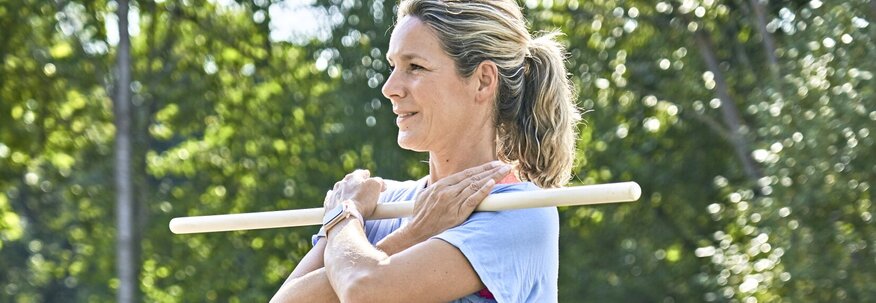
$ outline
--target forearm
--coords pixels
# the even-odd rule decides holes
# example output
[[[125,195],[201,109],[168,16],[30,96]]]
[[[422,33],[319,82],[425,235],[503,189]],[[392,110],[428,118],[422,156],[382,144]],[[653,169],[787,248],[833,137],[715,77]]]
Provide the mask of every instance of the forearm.
[[[273,297],[270,302],[338,302],[338,299],[329,283],[324,267],[323,261],[326,244],[325,239],[321,239],[300,261],[287,279]]]
[[[330,230],[327,239],[327,245],[324,262],[328,280],[338,296],[343,301],[361,301],[351,296],[366,296],[371,292],[376,290],[366,285],[369,276],[380,266],[382,261],[387,259],[388,255],[372,246],[365,236],[363,227],[354,219],[348,219],[338,224]]]
[[[323,260],[327,240],[324,238],[319,240],[313,249],[314,254],[305,256],[273,297],[271,302],[297,302],[302,301],[313,302],[318,299],[323,301],[316,302],[338,302],[338,298],[330,284]],[[402,251],[422,241],[415,237],[413,233],[403,227],[387,236],[377,244],[375,247],[389,256]]]
[[[323,260],[324,262],[324,254],[326,246],[326,242],[325,239],[320,239],[314,246],[298,263],[284,284],[292,280],[303,276],[311,272],[315,271],[324,267]]]
[[[292,302],[339,302],[338,298],[330,284],[324,267],[310,272],[300,277],[288,279],[270,301],[271,303]]]
[[[428,239],[428,237],[417,236],[409,227],[409,225],[406,225],[389,234],[376,244],[376,248],[390,256],[405,250],[415,245]]]

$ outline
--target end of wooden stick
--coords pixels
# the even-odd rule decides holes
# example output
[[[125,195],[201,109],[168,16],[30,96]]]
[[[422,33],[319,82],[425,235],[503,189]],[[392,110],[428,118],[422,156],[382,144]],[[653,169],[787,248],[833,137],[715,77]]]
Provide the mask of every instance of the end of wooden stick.
[[[633,201],[638,200],[641,196],[641,187],[635,182],[631,182],[632,184],[630,187],[630,194],[633,200]]]
[[[173,218],[169,223],[169,229],[175,234],[184,234],[185,232],[181,229],[180,228],[180,218]]]

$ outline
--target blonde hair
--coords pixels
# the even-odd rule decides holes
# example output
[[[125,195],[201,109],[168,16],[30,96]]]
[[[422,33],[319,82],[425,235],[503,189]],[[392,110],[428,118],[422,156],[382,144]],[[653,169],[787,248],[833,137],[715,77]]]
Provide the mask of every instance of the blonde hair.
[[[520,8],[513,0],[492,1],[415,0],[402,0],[398,12],[399,19],[408,16],[416,17],[435,33],[441,42],[443,50],[454,60],[458,73],[464,77],[470,77],[481,62],[492,61],[498,66],[499,84],[495,109],[495,122],[497,129],[498,157],[505,162],[515,163],[521,179],[531,181],[541,187],[560,187],[569,181],[575,153],[576,129],[580,116],[574,100],[575,96],[564,65],[564,48],[554,38],[559,34],[555,32],[533,39],[528,30]]]

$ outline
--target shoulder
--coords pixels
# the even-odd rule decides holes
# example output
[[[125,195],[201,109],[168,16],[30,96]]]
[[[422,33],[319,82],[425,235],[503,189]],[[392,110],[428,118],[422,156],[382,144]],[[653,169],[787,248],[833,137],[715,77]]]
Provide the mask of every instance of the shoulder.
[[[457,227],[478,237],[465,237],[469,239],[479,241],[495,241],[495,245],[519,245],[523,247],[532,245],[539,246],[554,243],[559,234],[559,216],[556,207],[545,207],[492,212],[479,212],[475,213],[461,225]]]
[[[530,182],[520,182],[516,183],[499,184],[495,185],[491,193],[491,194],[512,192],[527,191],[541,190],[541,188]]]
[[[559,234],[559,215],[556,207],[543,207],[491,212],[476,212],[460,225],[447,231],[438,237],[447,240],[455,238],[453,242],[465,245],[469,242],[474,241],[498,245],[519,244],[528,246],[524,244],[543,244],[552,246]],[[528,182],[523,183],[503,184],[498,185],[494,188],[492,193],[501,193],[540,190],[537,186]]]
[[[545,207],[493,212],[475,212],[462,224],[434,237],[449,243],[459,249],[472,266],[482,281],[500,302],[555,302],[559,261],[559,217],[556,207]],[[540,190],[530,183],[498,184],[493,193],[519,191]]]
[[[558,231],[558,213],[556,207],[543,207],[539,208],[531,208],[512,210],[493,212],[478,212],[473,214],[466,223],[470,221],[488,221],[492,228],[497,225],[507,227],[507,231],[513,233],[519,229],[522,231],[533,228],[538,229],[553,229],[555,226]],[[522,182],[521,183],[501,184],[495,186],[491,194],[542,190],[531,182]],[[493,230],[493,232],[502,233],[503,230]]]
[[[422,186],[422,179],[416,180],[399,181],[384,179],[384,183],[386,186],[386,190],[381,193],[378,202],[381,203],[403,201],[412,199],[418,188]]]

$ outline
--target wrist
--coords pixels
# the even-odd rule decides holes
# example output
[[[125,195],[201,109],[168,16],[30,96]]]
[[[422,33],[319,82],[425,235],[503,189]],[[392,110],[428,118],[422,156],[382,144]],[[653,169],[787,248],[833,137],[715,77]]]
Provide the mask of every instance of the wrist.
[[[376,247],[388,255],[393,255],[409,248],[421,242],[423,242],[411,232],[408,225],[404,225],[392,232],[376,244]]]
[[[341,204],[345,206],[345,208],[351,217],[356,218],[363,228],[364,228],[365,224],[364,216],[362,214],[357,203],[355,201],[351,200],[345,200],[345,201]]]
[[[326,237],[330,231],[342,225],[346,225],[346,222],[354,218],[364,229],[364,219],[353,200],[345,200],[339,205],[332,209],[327,211],[323,220],[323,225],[318,234],[318,236]]]
[[[412,220],[408,224],[401,227],[397,231],[402,238],[413,245],[424,241],[428,239],[428,235],[424,234],[422,230],[417,222]]]

